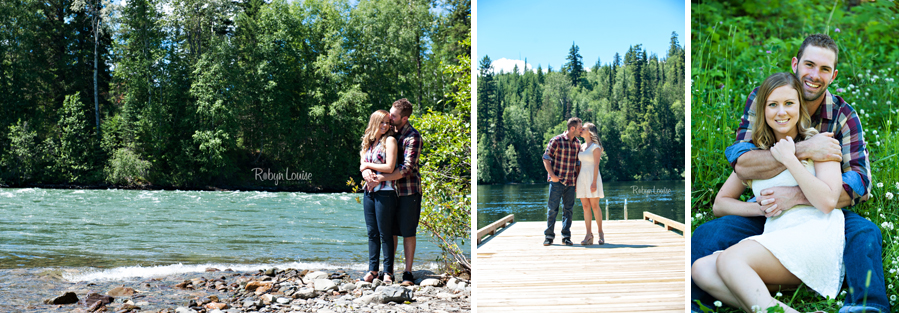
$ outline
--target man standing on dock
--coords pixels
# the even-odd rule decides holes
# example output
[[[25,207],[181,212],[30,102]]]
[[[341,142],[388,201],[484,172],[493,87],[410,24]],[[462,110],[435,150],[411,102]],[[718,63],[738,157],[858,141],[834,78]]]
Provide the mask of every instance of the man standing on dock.
[[[561,231],[563,244],[572,246],[570,227],[572,222],[573,209],[575,198],[575,185],[580,163],[577,159],[581,144],[576,137],[580,135],[582,130],[582,119],[573,116],[567,123],[567,131],[554,137],[550,140],[542,158],[544,166],[548,173],[548,180],[550,184],[550,192],[548,206],[547,227],[544,233],[545,237],[543,245],[547,246],[551,245],[555,237],[554,229],[560,200],[562,197],[563,205],[563,227]]]

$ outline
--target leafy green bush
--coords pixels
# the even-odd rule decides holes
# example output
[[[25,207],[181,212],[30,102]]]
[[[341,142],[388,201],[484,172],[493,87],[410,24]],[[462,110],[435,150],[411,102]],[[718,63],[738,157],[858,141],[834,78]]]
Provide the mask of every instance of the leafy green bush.
[[[23,184],[32,181],[38,168],[39,155],[38,151],[39,147],[36,142],[36,132],[30,129],[28,123],[19,120],[16,125],[10,125],[9,130],[8,137],[10,141],[10,150],[3,156],[3,175],[0,179],[8,181],[14,184]]]
[[[897,231],[898,199],[893,198],[900,192],[898,173],[898,78],[897,3],[886,1],[868,2],[850,9],[831,1],[803,1],[793,0],[771,5],[770,1],[752,1],[692,4],[692,75],[691,96],[692,102],[691,135],[692,229],[714,218],[711,210],[715,195],[732,171],[724,155],[725,148],[732,144],[747,95],[769,75],[778,72],[789,72],[791,59],[806,36],[813,33],[828,33],[839,45],[838,77],[828,90],[845,99],[858,113],[865,132],[872,176],[872,197],[866,202],[851,209],[881,227],[885,281],[888,296],[898,294],[898,235]],[[805,288],[800,288],[795,292],[778,299],[801,311],[837,311],[844,298],[824,300]],[[738,312],[732,308],[722,308],[723,312]],[[744,200],[752,196],[749,191],[742,196]],[[892,307],[897,305],[895,296],[891,301]]]
[[[106,178],[109,183],[120,185],[133,185],[145,181],[150,167],[150,162],[143,160],[135,153],[131,149],[125,148],[119,148],[113,154],[112,158],[110,158],[109,163],[105,169]]]
[[[468,55],[460,55],[458,65],[445,66],[445,73],[451,72],[457,74],[453,85],[457,90],[448,96],[456,103],[456,112],[448,113],[430,111],[420,118],[415,118],[410,121],[422,135],[424,144],[420,162],[420,172],[422,177],[423,197],[420,225],[431,234],[432,238],[443,251],[440,261],[452,272],[471,272],[471,265],[465,251],[459,248],[470,238],[471,208],[471,140],[470,83],[471,79]],[[460,43],[468,48],[470,43],[469,38]]]

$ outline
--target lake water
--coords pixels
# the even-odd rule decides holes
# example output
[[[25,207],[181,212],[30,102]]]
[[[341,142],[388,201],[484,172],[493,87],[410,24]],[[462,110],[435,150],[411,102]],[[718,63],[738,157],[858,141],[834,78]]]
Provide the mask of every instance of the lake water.
[[[367,238],[362,206],[356,202],[357,193],[315,194],[284,192],[159,191],[117,190],[64,190],[30,188],[26,189],[0,189],[0,281],[8,270],[43,268],[65,268],[70,281],[116,279],[127,277],[143,277],[196,271],[201,272],[208,267],[248,270],[270,267],[312,269],[346,268],[365,270],[367,260]],[[415,267],[431,267],[441,252],[426,233],[419,232]],[[400,252],[396,264],[402,268]]]
[[[685,194],[684,181],[680,181],[620,182],[604,182],[603,186],[605,198],[600,199],[601,210],[605,221],[607,213],[606,205],[608,201],[610,220],[625,220],[624,209],[626,198],[628,212],[627,219],[642,219],[644,210],[676,221],[684,223]],[[487,185],[477,185],[477,228],[481,228],[509,214],[515,214],[516,221],[546,221],[549,192],[549,183],[535,184]],[[576,199],[573,209],[573,220],[585,220],[580,199]],[[560,201],[560,211],[556,221],[562,221],[562,205]]]

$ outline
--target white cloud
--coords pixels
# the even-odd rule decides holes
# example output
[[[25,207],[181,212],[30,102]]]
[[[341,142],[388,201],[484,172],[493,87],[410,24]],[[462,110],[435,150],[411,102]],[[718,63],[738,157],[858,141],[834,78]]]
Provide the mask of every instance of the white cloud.
[[[502,69],[503,73],[511,73],[516,65],[517,66],[520,74],[524,74],[524,72],[526,65],[523,60],[514,60],[503,58],[492,61],[492,66],[494,70],[494,73],[500,73]],[[527,69],[534,71],[532,64],[527,64]]]

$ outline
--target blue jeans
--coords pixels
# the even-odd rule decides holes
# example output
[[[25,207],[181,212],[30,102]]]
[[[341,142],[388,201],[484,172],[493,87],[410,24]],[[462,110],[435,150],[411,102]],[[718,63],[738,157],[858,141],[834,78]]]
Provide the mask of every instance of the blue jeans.
[[[854,290],[844,298],[844,306],[838,311],[844,313],[869,312],[891,312],[885,289],[881,252],[882,237],[877,225],[851,211],[844,209],[845,223],[845,248],[843,256],[846,270],[844,286]],[[716,251],[723,250],[750,236],[762,234],[765,222],[765,217],[724,216],[702,224],[693,231],[691,236],[691,265],[698,259],[711,254]],[[714,298],[691,281],[691,311],[701,312],[695,300],[700,300],[707,308],[713,308]],[[866,280],[871,271],[870,285],[866,288]]]
[[[572,210],[575,200],[575,186],[567,186],[557,182],[550,182],[550,192],[548,204],[547,227],[544,233],[546,239],[554,240],[555,236],[554,229],[561,197],[563,202],[563,220],[562,218],[563,228],[561,234],[565,240],[571,237],[570,229],[572,222],[573,211]]]
[[[383,262],[384,272],[393,274],[394,254],[393,234],[397,204],[397,193],[393,190],[385,190],[387,191],[370,192],[366,192],[363,199],[364,213],[368,237],[369,263],[369,271],[378,271],[380,253],[383,252],[384,257]]]

